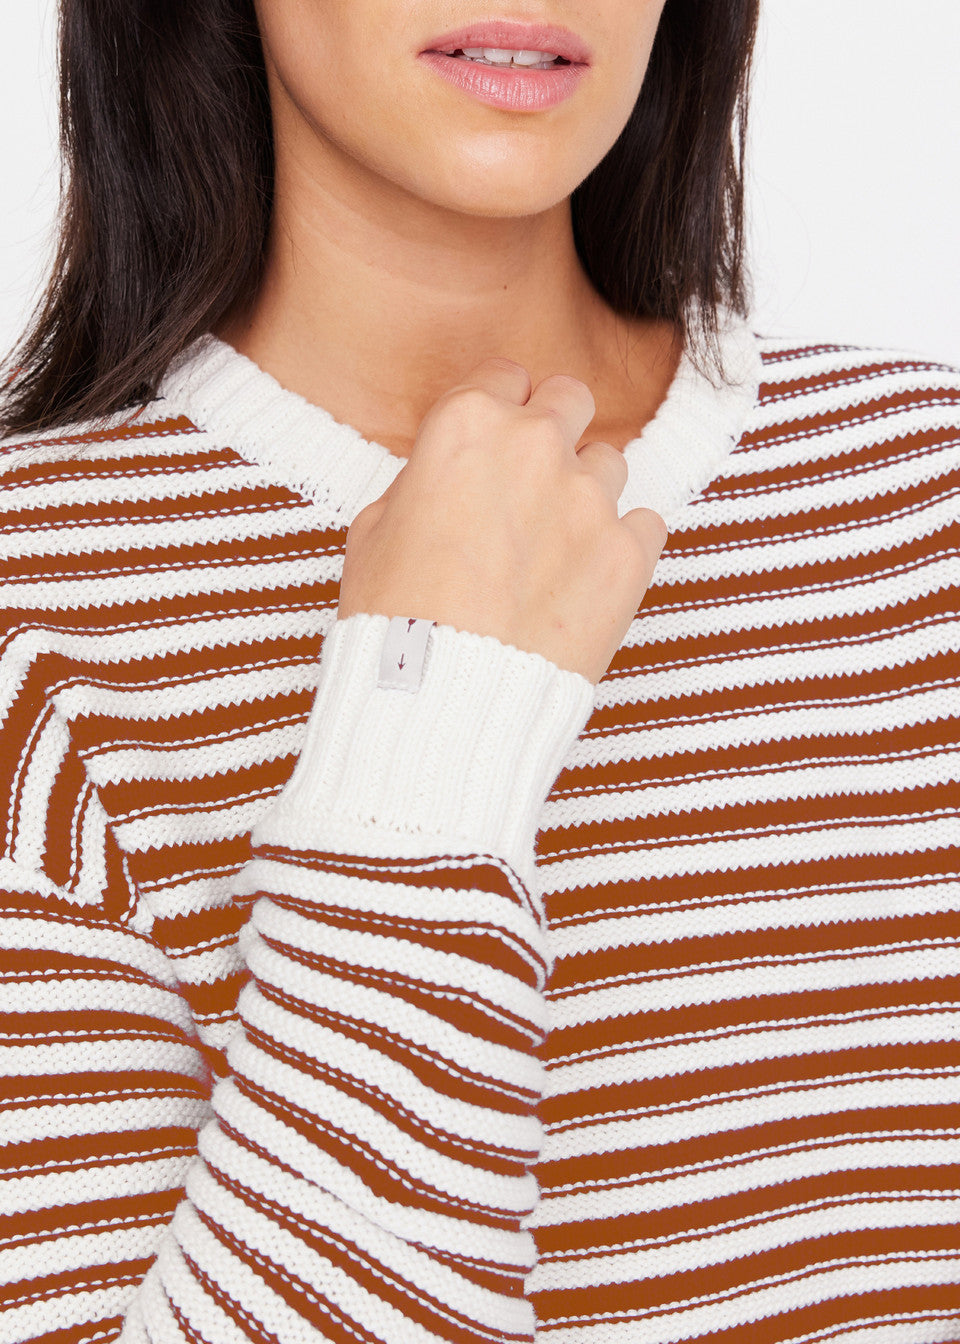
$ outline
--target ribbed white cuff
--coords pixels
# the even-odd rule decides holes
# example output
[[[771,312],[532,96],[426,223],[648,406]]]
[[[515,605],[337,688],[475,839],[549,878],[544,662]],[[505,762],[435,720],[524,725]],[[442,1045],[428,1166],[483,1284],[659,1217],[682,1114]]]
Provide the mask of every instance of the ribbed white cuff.
[[[378,687],[382,646],[391,620],[385,615],[359,613],[333,623],[322,645],[318,688],[300,759],[293,775],[254,831],[254,842],[384,857],[413,857],[434,853],[487,853],[504,858],[528,884],[534,873],[534,845],[542,807],[568,752],[591,715],[595,688],[586,677],[494,638],[436,624],[430,632],[419,688],[415,691]]]

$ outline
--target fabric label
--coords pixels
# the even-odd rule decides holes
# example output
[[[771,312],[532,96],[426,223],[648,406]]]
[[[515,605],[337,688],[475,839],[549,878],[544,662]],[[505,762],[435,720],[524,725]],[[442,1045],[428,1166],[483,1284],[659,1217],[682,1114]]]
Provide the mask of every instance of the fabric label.
[[[418,618],[393,617],[388,627],[382,650],[377,687],[417,692],[421,684],[426,651],[429,635],[436,622]]]

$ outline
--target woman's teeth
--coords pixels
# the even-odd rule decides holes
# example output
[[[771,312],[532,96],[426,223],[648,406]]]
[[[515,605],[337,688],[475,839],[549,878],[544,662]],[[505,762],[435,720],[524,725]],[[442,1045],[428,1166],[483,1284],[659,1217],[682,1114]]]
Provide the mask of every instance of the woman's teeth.
[[[454,54],[476,62],[499,66],[513,66],[543,69],[551,67],[558,57],[554,54],[530,50],[516,50],[485,48],[464,48]]]

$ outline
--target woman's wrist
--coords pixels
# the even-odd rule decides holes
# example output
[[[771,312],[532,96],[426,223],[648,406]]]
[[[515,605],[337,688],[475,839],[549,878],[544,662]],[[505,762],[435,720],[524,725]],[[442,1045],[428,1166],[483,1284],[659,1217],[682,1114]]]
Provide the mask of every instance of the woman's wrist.
[[[398,855],[422,853],[424,843],[461,852],[488,852],[507,859],[522,877],[529,877],[538,817],[564,758],[592,712],[594,686],[580,674],[560,668],[542,656],[447,625],[416,622],[405,640],[400,622],[383,615],[360,613],[335,621],[323,642],[317,693],[296,771],[254,833],[255,839],[306,847]]]

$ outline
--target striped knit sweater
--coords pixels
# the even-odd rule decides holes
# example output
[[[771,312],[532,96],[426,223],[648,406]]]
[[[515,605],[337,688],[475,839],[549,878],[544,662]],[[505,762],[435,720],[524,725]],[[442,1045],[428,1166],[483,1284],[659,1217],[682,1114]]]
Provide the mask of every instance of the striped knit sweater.
[[[891,353],[761,338],[734,324],[723,337],[729,381],[717,388],[685,359],[657,416],[625,450],[630,472],[619,511],[650,503],[672,530],[651,589],[600,684],[495,639],[433,624],[408,688],[384,675],[387,616],[335,617],[347,526],[404,462],[279,385],[226,345],[204,337],[171,366],[154,401],[136,414],[1,445],[0,711],[3,826],[0,1341],[208,1344],[672,1344],[935,1344],[960,1340],[960,1076],[958,824],[960,372]]]

